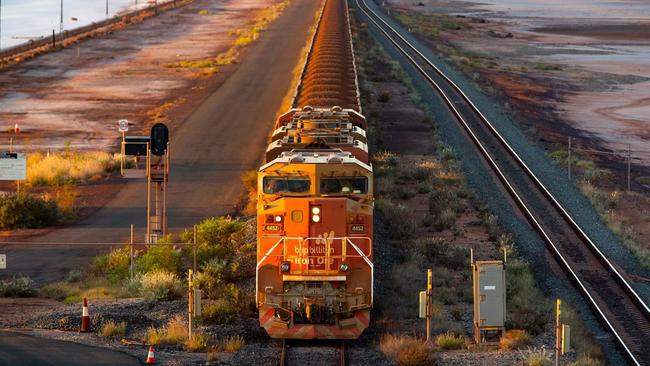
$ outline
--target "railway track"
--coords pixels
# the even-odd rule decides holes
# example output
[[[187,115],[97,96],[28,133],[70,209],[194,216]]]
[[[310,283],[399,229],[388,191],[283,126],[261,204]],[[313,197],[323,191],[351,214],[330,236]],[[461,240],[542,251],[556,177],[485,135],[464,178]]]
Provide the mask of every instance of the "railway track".
[[[288,366],[291,364],[310,365],[312,364],[321,366],[330,365],[346,366],[345,353],[346,350],[344,341],[339,341],[337,345],[319,345],[307,344],[298,341],[282,339],[282,348],[280,356],[280,366]],[[330,360],[327,359],[327,356],[332,356]]]
[[[544,241],[562,269],[585,299],[604,326],[611,334],[630,363],[637,365],[650,365],[650,353],[645,349],[650,332],[650,309],[629,284],[625,274],[603,254],[567,211],[463,91],[395,28],[385,21],[382,15],[367,5],[366,0],[354,0],[359,8],[371,22],[412,64],[441,97],[454,117],[465,131],[521,212]]]

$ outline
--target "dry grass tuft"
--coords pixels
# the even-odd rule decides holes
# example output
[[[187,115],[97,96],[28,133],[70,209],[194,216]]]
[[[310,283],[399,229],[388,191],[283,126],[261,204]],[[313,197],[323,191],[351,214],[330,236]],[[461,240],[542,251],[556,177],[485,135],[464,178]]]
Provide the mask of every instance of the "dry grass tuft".
[[[464,345],[464,341],[465,343],[464,337],[457,335],[451,333],[451,332],[447,332],[439,335],[435,338],[435,344],[442,349],[448,350],[455,349],[461,349]]]
[[[500,349],[505,350],[511,350],[521,348],[526,345],[530,344],[530,335],[524,330],[514,329],[506,331],[504,335],[500,340]]]
[[[409,336],[400,336],[387,334],[382,337],[380,343],[380,348],[383,353],[392,358],[401,366],[407,366],[430,365],[435,364],[436,358],[432,348],[425,343]]]
[[[527,366],[546,366],[551,365],[551,353],[542,347],[541,349],[532,350],[524,354],[523,364]]]
[[[124,337],[126,333],[126,323],[124,322],[117,323],[111,320],[102,325],[100,330],[100,334],[105,337]]]
[[[170,320],[166,326],[158,329],[151,327],[147,330],[145,337],[145,342],[152,345],[165,344],[173,345],[174,344],[183,344],[187,340],[188,330],[184,320],[180,315]]]
[[[210,338],[207,334],[200,333],[193,334],[192,339],[188,339],[185,343],[185,348],[191,352],[203,352],[207,350],[210,344]]]
[[[105,152],[88,152],[82,153],[65,152],[44,154],[36,151],[28,156],[27,183],[33,186],[46,186],[61,185],[67,183],[80,183],[100,179],[108,173],[118,169],[120,165],[119,156],[109,154]]]
[[[237,336],[233,336],[229,337],[224,341],[222,346],[224,351],[227,352],[236,352],[243,348],[245,344],[245,342],[244,338],[238,335]]]

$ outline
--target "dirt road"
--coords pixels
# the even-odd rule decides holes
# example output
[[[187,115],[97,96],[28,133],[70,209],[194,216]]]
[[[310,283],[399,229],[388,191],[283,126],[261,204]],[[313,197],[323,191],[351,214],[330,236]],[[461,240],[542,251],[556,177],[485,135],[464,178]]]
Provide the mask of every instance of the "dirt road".
[[[228,214],[244,190],[239,180],[242,171],[255,168],[260,161],[265,147],[265,142],[283,98],[289,89],[293,70],[307,41],[309,30],[320,2],[309,0],[294,0],[284,13],[250,48],[233,73],[218,90],[211,95],[170,133],[172,161],[168,198],[170,232],[177,232],[208,216]],[[146,220],[146,182],[134,181],[125,185],[114,200],[87,219],[37,239],[41,242],[119,242],[128,239],[130,223],[137,226],[137,238],[142,242]],[[8,269],[2,275],[26,274],[38,282],[52,281],[64,277],[70,270],[82,268],[102,247],[60,245],[55,247],[39,246],[0,248],[8,257]]]

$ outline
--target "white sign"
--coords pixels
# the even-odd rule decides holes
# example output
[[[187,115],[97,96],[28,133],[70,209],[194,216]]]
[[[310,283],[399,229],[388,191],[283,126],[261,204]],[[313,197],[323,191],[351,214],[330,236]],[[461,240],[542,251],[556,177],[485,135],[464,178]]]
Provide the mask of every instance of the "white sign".
[[[118,121],[118,131],[122,133],[127,132],[128,132],[129,127],[129,121],[125,119],[123,119]]]
[[[496,286],[492,286],[494,285],[490,286],[484,286],[484,289],[485,291],[496,290]]]
[[[0,254],[0,269],[6,269],[6,255],[4,254]]]
[[[11,181],[22,180],[26,180],[27,162],[26,155],[23,153],[0,153],[0,181],[4,180]]]

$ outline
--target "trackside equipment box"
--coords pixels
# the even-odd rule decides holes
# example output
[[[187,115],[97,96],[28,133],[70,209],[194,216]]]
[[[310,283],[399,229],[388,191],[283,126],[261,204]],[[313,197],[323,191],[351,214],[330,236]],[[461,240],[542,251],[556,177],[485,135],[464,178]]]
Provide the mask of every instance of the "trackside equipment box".
[[[477,261],[472,263],[473,281],[474,313],[474,319],[473,323],[475,340],[477,344],[493,341],[490,336],[500,336],[505,330],[506,304],[505,274],[503,261]]]

